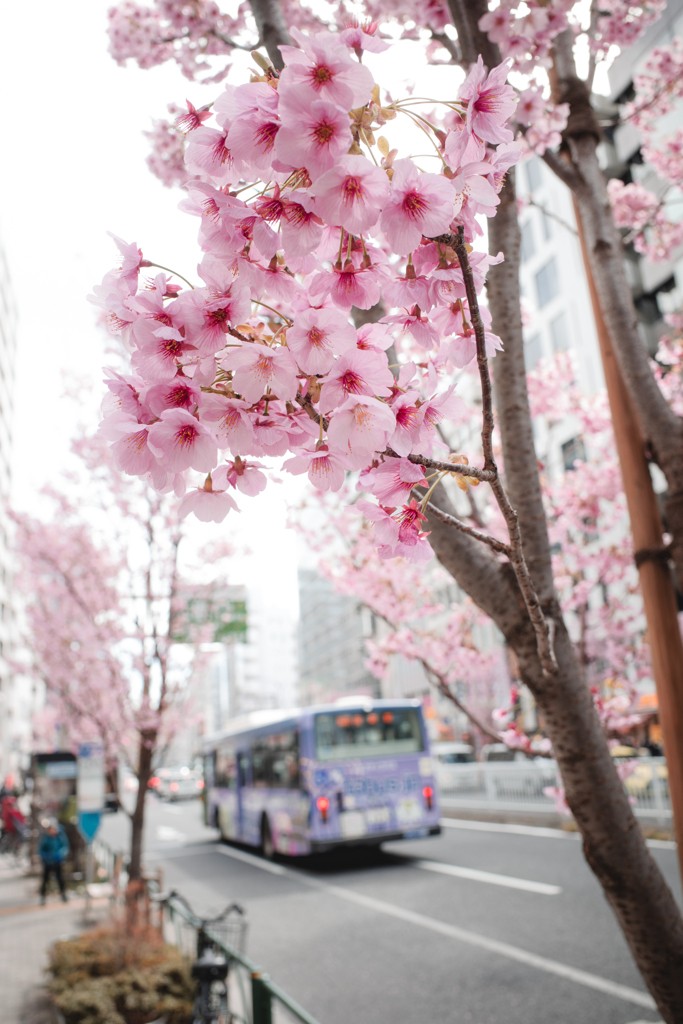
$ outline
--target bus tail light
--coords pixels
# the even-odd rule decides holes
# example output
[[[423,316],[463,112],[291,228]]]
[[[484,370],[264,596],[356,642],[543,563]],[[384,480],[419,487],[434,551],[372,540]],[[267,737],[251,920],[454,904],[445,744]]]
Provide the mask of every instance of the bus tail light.
[[[316,803],[321,815],[322,822],[326,824],[328,815],[329,805],[329,799],[326,797],[319,797]]]
[[[431,811],[433,804],[433,789],[429,786],[425,786],[423,789],[423,795],[425,799],[427,805],[427,809]]]

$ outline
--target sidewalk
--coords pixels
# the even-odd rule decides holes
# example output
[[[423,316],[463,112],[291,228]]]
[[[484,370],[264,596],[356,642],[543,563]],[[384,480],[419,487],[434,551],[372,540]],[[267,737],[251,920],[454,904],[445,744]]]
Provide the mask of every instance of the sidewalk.
[[[75,896],[65,905],[61,900],[58,892],[50,892],[45,906],[40,905],[38,892],[39,878],[25,876],[22,868],[16,868],[10,858],[2,857],[0,861],[0,991],[2,995],[1,1024],[53,1024],[45,994],[44,986],[48,949],[54,941],[76,935],[84,929],[85,898]],[[98,907],[95,913],[101,917],[104,908]]]

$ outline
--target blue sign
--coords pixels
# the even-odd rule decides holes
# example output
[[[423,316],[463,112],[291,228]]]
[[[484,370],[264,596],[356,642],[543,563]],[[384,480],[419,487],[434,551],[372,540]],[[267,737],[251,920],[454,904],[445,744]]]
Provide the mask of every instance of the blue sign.
[[[86,843],[90,844],[94,838],[100,826],[100,812],[86,811],[79,811],[78,816],[78,828]]]

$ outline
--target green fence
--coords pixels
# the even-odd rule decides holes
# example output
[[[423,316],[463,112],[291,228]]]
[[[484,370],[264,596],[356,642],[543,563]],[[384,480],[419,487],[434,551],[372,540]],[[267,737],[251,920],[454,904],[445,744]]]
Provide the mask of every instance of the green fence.
[[[229,965],[228,984],[228,1003],[231,1017],[241,1024],[285,1024],[292,1020],[308,1024],[320,1023],[276,984],[270,978],[261,968],[216,930],[204,924],[176,893],[165,894],[161,893],[156,897],[162,908],[164,937],[175,944],[185,953],[194,957],[198,947],[207,944],[224,956]]]

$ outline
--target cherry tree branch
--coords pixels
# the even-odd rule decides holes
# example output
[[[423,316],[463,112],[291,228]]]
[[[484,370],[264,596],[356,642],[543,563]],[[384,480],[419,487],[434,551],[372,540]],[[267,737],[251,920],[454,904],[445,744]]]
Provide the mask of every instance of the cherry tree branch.
[[[465,522],[439,508],[431,502],[427,502],[426,509],[434,516],[447,525],[451,526],[456,529],[491,547],[497,553],[506,555],[512,561],[512,548],[507,544],[466,524]]]
[[[469,259],[463,228],[459,227],[458,233],[439,236],[435,241],[447,243],[456,253],[463,275],[470,314],[477,345],[477,361],[482,393],[482,448],[484,456],[484,469],[493,475],[489,482],[499,508],[506,522],[510,541],[509,560],[515,574],[536,638],[537,648],[544,675],[551,678],[558,670],[553,646],[554,622],[545,617],[525,559],[521,534],[517,514],[511,505],[500,478],[494,454],[492,437],[494,425],[492,385],[486,353],[485,330],[481,315],[473,272]]]

